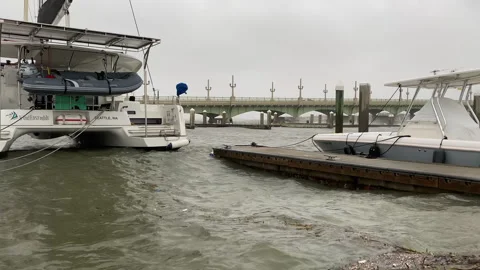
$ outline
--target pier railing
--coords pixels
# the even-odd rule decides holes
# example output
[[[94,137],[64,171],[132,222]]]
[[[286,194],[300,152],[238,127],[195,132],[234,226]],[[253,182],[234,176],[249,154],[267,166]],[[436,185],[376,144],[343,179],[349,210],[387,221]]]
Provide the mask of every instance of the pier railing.
[[[335,106],[335,98],[304,98],[300,99],[296,98],[275,98],[273,99],[265,97],[237,97],[233,98],[227,97],[211,97],[207,99],[206,97],[195,97],[183,96],[179,98],[180,104],[188,106],[188,105],[203,106],[223,106],[238,105],[247,106],[266,105],[289,106],[293,106],[297,105],[306,106],[310,105],[315,106],[321,105],[326,106]],[[376,99],[371,99],[369,104],[375,106],[384,105],[388,102],[388,105],[407,106],[410,104],[411,100],[400,100]],[[153,104],[172,104],[176,102],[177,97],[173,96],[162,96],[158,97],[148,97],[148,103]],[[359,99],[344,99],[344,105],[358,105]],[[428,100],[419,100],[414,101],[413,105],[424,105]],[[143,96],[136,96],[135,99],[143,103]]]

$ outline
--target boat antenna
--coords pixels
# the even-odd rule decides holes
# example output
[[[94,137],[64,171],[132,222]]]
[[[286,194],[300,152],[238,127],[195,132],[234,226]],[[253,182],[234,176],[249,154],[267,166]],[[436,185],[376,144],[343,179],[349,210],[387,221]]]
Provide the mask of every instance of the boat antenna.
[[[140,33],[138,25],[133,7],[131,0],[129,0],[129,2],[132,14],[136,28],[137,31],[137,35],[140,36]],[[155,103],[155,98],[156,90],[154,86],[153,78],[152,78],[150,70],[148,64],[146,64],[146,66],[148,73],[150,81],[151,82],[154,95],[154,101]],[[142,50],[143,53],[145,58],[145,51],[143,47]],[[145,77],[144,79],[146,79]]]

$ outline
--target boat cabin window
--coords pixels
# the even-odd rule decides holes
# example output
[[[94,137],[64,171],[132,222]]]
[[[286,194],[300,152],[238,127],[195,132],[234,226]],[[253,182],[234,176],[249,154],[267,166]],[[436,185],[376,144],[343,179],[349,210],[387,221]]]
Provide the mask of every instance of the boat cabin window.
[[[145,123],[145,118],[130,118],[131,124],[138,125],[144,125]],[[158,124],[158,125],[162,124],[162,118],[148,118],[147,120],[147,124],[149,125],[154,124]]]
[[[127,111],[127,114],[136,114],[136,111]]]

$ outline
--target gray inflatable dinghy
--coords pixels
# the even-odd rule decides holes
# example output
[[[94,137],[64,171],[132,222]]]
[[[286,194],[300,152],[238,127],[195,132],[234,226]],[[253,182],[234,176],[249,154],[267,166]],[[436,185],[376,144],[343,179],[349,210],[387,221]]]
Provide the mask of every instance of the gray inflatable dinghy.
[[[142,78],[136,72],[118,72],[105,74],[105,72],[95,73],[97,72],[79,72],[66,71],[62,72],[51,73],[54,75],[49,78],[45,76],[41,77],[37,76],[18,79],[23,83],[24,90],[32,94],[69,95],[85,95],[98,96],[119,95],[133,92],[142,86],[143,82]]]

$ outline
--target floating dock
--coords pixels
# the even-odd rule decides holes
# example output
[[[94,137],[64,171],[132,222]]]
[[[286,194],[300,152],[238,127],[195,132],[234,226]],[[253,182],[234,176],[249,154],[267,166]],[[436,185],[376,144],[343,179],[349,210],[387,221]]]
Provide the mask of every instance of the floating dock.
[[[329,154],[317,151],[311,152],[288,149],[257,146],[227,146],[222,148],[214,148],[213,153],[215,157],[224,159],[251,167],[318,181],[326,185],[356,189],[371,189],[380,188],[407,191],[422,192],[454,192],[474,194],[480,194],[480,168],[463,167],[441,164],[428,164],[386,160],[381,158],[371,159],[361,156]]]
[[[186,123],[186,128],[189,129],[194,129],[196,125],[196,127],[203,127],[201,128],[209,127],[213,128],[228,127],[236,127],[252,129],[258,129],[269,130],[271,129],[273,125],[270,126],[266,125],[260,125],[240,124],[195,124],[195,126],[189,125],[191,124]]]

